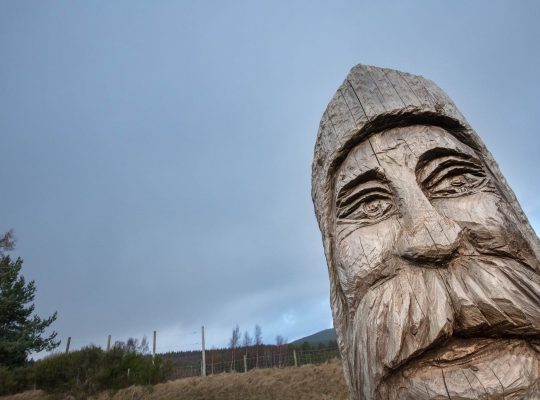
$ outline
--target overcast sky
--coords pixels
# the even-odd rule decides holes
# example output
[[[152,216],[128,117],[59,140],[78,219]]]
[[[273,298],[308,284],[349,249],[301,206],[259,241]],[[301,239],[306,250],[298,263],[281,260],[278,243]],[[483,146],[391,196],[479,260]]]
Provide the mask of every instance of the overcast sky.
[[[361,63],[399,69],[431,78],[450,95],[495,156],[537,232],[540,228],[540,194],[538,158],[540,147],[540,2],[530,1],[266,1],[0,1],[0,104],[1,166],[0,231],[15,229],[18,242],[15,253],[24,259],[23,274],[37,283],[36,306],[42,316],[59,311],[54,327],[63,341],[70,335],[74,349],[92,343],[104,346],[109,333],[116,340],[158,332],[158,352],[198,348],[200,325],[206,325],[208,347],[226,345],[234,324],[251,331],[256,323],[262,326],[264,342],[273,342],[278,333],[292,340],[332,326],[326,265],[310,196],[311,158],[322,111],[352,66]]]

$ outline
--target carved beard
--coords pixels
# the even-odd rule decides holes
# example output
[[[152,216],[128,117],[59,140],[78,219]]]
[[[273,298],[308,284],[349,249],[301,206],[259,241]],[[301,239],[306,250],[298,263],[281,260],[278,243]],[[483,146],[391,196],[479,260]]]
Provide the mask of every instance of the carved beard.
[[[359,398],[372,399],[377,392],[381,395],[380,384],[427,350],[437,348],[449,337],[540,337],[540,278],[530,267],[514,259],[483,255],[472,256],[462,256],[455,259],[445,268],[431,269],[406,265],[393,277],[370,289],[362,299],[355,313],[352,330],[353,349],[352,370],[360,372],[350,377]]]

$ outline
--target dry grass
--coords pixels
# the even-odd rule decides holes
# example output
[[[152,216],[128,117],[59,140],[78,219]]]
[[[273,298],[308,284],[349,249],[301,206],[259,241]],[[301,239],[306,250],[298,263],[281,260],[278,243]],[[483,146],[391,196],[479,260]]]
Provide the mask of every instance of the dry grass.
[[[114,394],[104,393],[92,400],[175,400],[179,399],[200,400],[290,400],[346,400],[349,396],[344,382],[341,362],[336,360],[327,363],[318,365],[306,365],[298,368],[268,369],[253,370],[246,373],[228,373],[211,376],[204,378],[199,377],[176,380],[150,387],[132,387],[121,390]],[[0,397],[0,400],[44,400],[48,397],[39,391],[30,391],[19,395]]]
[[[21,393],[9,396],[0,396],[0,400],[42,400],[47,398],[47,397],[43,392],[39,390],[34,390],[36,391],[28,391]]]

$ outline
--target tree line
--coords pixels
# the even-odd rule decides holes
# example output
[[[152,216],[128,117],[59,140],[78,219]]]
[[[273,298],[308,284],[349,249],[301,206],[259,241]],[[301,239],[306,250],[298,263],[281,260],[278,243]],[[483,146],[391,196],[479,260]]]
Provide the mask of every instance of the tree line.
[[[288,344],[286,339],[281,335],[277,335],[272,343],[268,344],[263,341],[261,325],[256,324],[251,335],[247,330],[242,333],[238,324],[233,328],[226,347],[206,349],[205,353],[206,375],[224,372],[240,372],[257,368],[281,367],[294,365],[294,352],[297,352],[297,363],[319,363],[339,356],[336,340],[313,344],[306,342],[294,345]],[[171,373],[173,378],[179,378],[201,375],[202,350],[191,350],[189,351],[173,351],[162,354],[163,358],[173,366]]]

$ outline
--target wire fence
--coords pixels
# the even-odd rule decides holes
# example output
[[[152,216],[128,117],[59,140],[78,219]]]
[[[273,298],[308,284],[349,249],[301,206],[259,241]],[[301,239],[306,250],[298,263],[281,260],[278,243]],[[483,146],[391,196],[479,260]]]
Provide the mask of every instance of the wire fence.
[[[330,340],[326,343],[320,342],[316,348],[306,342],[302,346],[283,344],[270,345],[264,344],[232,348],[210,349],[205,351],[205,366],[203,375],[202,350],[156,352],[156,331],[153,332],[152,353],[148,355],[149,349],[149,344],[145,337],[140,341],[134,338],[129,338],[127,342],[117,341],[112,345],[111,335],[108,336],[106,351],[108,353],[110,349],[120,349],[154,358],[159,357],[163,362],[159,368],[163,371],[166,380],[170,380],[207,375],[236,372],[247,372],[254,369],[279,368],[294,366],[298,367],[307,364],[320,364],[336,358],[340,358],[340,354],[335,340]],[[71,336],[67,341],[65,353],[70,353]],[[125,375],[130,376],[129,367]]]
[[[269,368],[279,368],[295,366],[299,366],[307,364],[320,364],[340,357],[338,348],[313,349],[283,348],[281,349],[264,349],[259,353],[242,349],[238,349],[234,351],[230,350],[226,353],[222,352],[208,351],[205,358],[206,364],[206,375],[235,372],[247,372],[254,369]],[[168,375],[169,380],[200,376],[202,375],[202,356],[199,361],[185,362],[176,362],[171,358],[173,365]],[[165,355],[164,360],[169,359]]]

